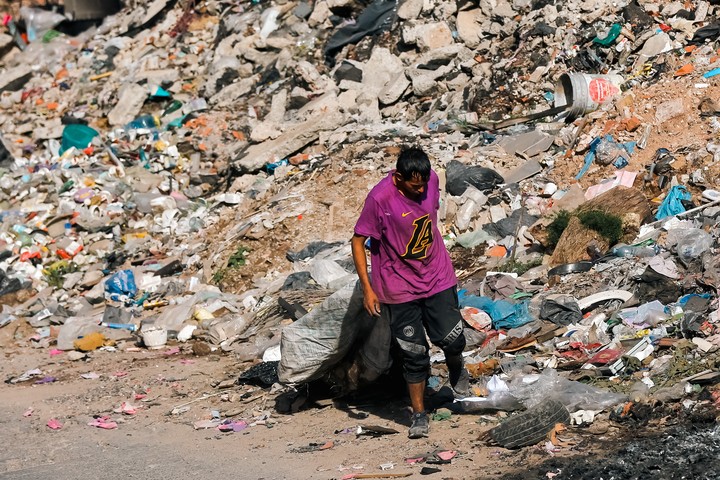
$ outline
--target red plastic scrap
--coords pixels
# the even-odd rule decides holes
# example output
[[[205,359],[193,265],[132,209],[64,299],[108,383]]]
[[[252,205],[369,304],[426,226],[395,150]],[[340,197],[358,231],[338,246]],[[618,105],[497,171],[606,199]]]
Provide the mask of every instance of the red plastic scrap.
[[[596,353],[596,354],[589,359],[589,363],[596,365],[604,365],[615,361],[622,356],[623,352],[622,350],[614,349],[606,349]]]

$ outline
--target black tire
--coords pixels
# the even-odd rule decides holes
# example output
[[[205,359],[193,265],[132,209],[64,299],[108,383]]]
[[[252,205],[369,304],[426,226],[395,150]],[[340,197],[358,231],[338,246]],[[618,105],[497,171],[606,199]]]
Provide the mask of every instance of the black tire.
[[[555,400],[545,400],[536,406],[507,420],[491,430],[489,434],[493,441],[506,448],[516,448],[536,444],[545,438],[546,434],[552,430],[557,423],[569,424],[570,414],[563,404]]]

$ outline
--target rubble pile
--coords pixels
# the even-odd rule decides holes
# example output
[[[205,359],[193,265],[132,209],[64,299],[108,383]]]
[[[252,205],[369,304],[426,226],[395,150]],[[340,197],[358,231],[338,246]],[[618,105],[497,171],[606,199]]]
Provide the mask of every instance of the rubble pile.
[[[475,379],[475,396],[455,405],[461,411],[533,409],[539,397],[554,396],[574,424],[585,425],[627,400],[668,402],[692,398],[686,409],[717,408],[720,331],[718,308],[717,224],[720,213],[718,124],[720,7],[713,2],[489,1],[471,2],[378,0],[366,5],[341,0],[250,2],[134,1],[82,32],[73,32],[74,22],[44,9],[21,11],[26,37],[11,20],[0,39],[0,327],[27,322],[35,332],[26,345],[64,351],[135,351],[181,345],[184,353],[227,352],[242,361],[268,366],[280,362],[280,380],[308,366],[285,364],[280,339],[284,327],[358,306],[348,242],[328,242],[319,225],[309,244],[294,243],[290,251],[277,251],[299,229],[291,221],[328,207],[330,216],[344,216],[317,179],[336,185],[388,172],[398,143],[419,143],[430,153],[443,181],[441,227],[459,274],[468,343],[466,362]],[[293,377],[292,384],[330,378],[345,391],[362,385],[363,377],[336,377],[338,345],[329,345],[327,357]],[[254,262],[247,241],[264,244],[273,254]],[[240,285],[228,275],[252,268]],[[206,425],[242,428],[218,417]],[[38,377],[14,377],[12,384]],[[581,389],[590,380],[597,389]]]

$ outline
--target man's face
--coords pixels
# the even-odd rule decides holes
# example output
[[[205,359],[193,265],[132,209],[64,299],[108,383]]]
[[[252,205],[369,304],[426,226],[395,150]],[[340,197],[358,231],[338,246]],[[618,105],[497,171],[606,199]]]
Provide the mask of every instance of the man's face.
[[[421,178],[419,175],[415,175],[406,180],[401,174],[397,173],[395,175],[395,184],[402,194],[408,198],[414,200],[418,200],[423,196],[427,189],[428,181]]]

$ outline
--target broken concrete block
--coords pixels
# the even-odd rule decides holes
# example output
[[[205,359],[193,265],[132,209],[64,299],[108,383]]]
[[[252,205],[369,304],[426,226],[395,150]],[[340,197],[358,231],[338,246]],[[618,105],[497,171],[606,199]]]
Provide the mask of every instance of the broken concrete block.
[[[404,73],[402,73],[393,80],[389,81],[383,89],[379,92],[378,97],[379,102],[384,105],[389,105],[399,100],[406,91],[410,87],[411,83]]]
[[[475,9],[471,10],[458,12],[456,23],[458,35],[465,45],[470,48],[475,48],[479,46],[483,35],[481,24],[485,17],[480,9]]]
[[[441,22],[425,24],[420,24],[412,22],[407,22],[402,31],[403,42],[411,44],[417,44],[420,49],[425,50],[432,50],[452,45],[454,41],[451,31],[446,22]]]
[[[257,142],[262,142],[269,139],[274,139],[281,135],[282,131],[278,124],[274,122],[268,121],[264,121],[255,126],[251,132],[250,137],[252,141]]]
[[[453,70],[453,66],[447,65],[434,70],[429,70],[414,68],[408,69],[407,73],[411,81],[414,94],[418,96],[424,96],[434,94],[442,91],[446,91],[446,86],[436,80]]]
[[[370,58],[363,67],[364,74],[362,83],[366,91],[378,95],[386,86],[390,82],[396,80],[398,76],[403,74],[405,68],[402,60],[395,56],[386,48],[375,48]]]
[[[51,119],[47,121],[42,123],[41,126],[36,126],[36,128],[32,131],[34,140],[43,140],[60,138],[62,135],[64,129],[64,125],[62,125],[60,117],[55,119]]]
[[[248,148],[235,163],[244,171],[253,172],[257,171],[265,165],[291,155],[319,138],[320,131],[338,128],[345,123],[346,117],[340,110],[335,92],[331,91],[314,100],[306,105],[299,114],[306,115],[306,120],[296,125],[287,128],[285,132],[276,139],[253,145]]]
[[[254,76],[252,77],[245,78],[235,83],[228,85],[219,92],[210,98],[209,103],[218,107],[223,107],[230,106],[236,102],[241,97],[249,93],[253,89],[258,79]]]
[[[147,97],[147,88],[136,83],[129,83],[122,87],[119,93],[116,105],[108,115],[108,122],[113,126],[123,126],[130,122],[137,117]]]
[[[419,16],[422,11],[423,7],[423,0],[405,0],[399,7],[397,11],[398,17],[404,20],[411,20],[415,19]]]
[[[272,98],[270,110],[265,118],[265,121],[274,122],[283,122],[286,110],[286,105],[288,97],[288,93],[286,89],[282,89],[275,94]]]
[[[338,95],[338,101],[340,109],[345,112],[352,114],[354,114],[358,112],[357,98],[360,92],[360,88],[355,88],[353,89],[348,89],[344,91]]]
[[[483,12],[488,16],[507,18],[513,18],[516,14],[512,5],[506,0],[480,0],[480,6]]]
[[[316,27],[326,22],[332,13],[329,8],[327,2],[323,1],[318,1],[320,2],[315,3],[315,7],[312,12],[308,20],[308,25],[311,27]]]

